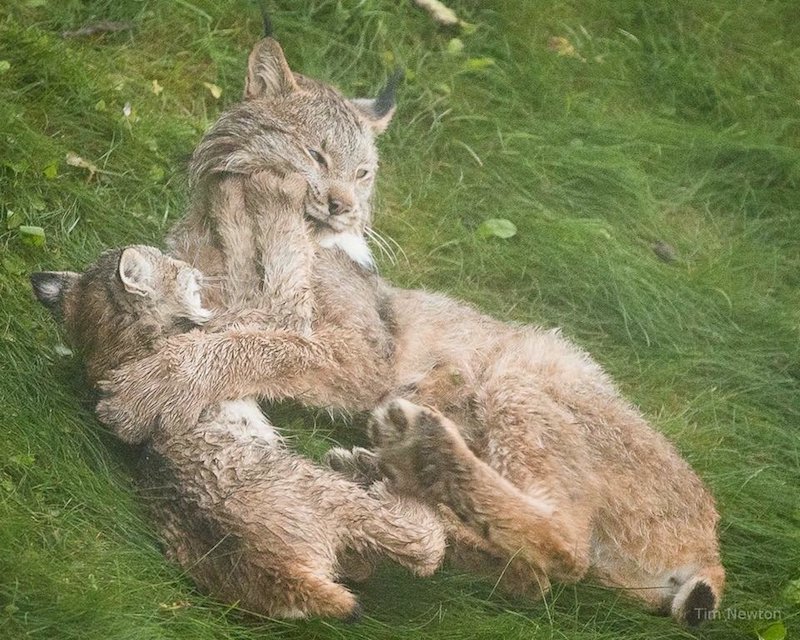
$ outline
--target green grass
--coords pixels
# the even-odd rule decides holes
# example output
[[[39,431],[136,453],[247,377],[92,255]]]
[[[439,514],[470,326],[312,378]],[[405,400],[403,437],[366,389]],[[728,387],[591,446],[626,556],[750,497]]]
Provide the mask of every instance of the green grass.
[[[409,3],[387,0],[291,2],[276,2],[274,20],[292,66],[355,94],[374,91],[395,63],[409,70],[395,123],[383,140],[376,227],[397,240],[406,253],[395,266],[383,260],[383,273],[399,284],[447,291],[505,319],[560,326],[599,359],[699,471],[717,496],[722,516],[722,550],[730,581],[723,609],[778,612],[792,639],[800,632],[800,600],[785,597],[786,587],[800,576],[800,100],[800,29],[795,2],[646,0],[453,2],[464,18],[478,26],[458,56],[447,53],[448,38]],[[691,638],[670,621],[646,615],[607,590],[584,586],[559,588],[543,603],[507,602],[482,581],[450,571],[419,581],[389,567],[359,589],[368,617],[358,625],[254,620],[199,596],[178,569],[164,562],[130,482],[128,453],[95,422],[77,361],[58,354],[59,332],[29,293],[28,271],[85,266],[105,247],[135,242],[158,243],[185,207],[185,159],[215,116],[240,95],[246,55],[259,32],[258,11],[239,0],[0,1],[0,59],[10,64],[0,77],[0,216],[46,230],[45,247],[28,247],[0,222],[0,637],[73,639],[350,638]],[[320,451],[341,431],[291,410],[285,415],[307,450]],[[753,638],[766,623],[724,617],[697,633],[704,638]],[[60,31],[103,19],[134,21],[134,31],[63,41]],[[508,218],[520,231],[510,240],[478,240],[473,230],[488,217]],[[585,62],[547,49],[551,35],[568,38]],[[106,171],[87,181],[88,171],[65,163],[72,151]],[[673,248],[677,259],[664,262],[652,248],[660,241]],[[492,58],[485,70],[469,70],[469,59]],[[222,98],[215,101],[204,82],[222,86]]]

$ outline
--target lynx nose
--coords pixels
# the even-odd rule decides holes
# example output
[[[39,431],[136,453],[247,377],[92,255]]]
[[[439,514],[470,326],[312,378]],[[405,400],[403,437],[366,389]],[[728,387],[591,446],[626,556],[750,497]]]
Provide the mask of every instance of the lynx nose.
[[[331,216],[336,216],[344,214],[350,212],[352,209],[352,204],[336,198],[329,198],[328,202],[328,206],[329,212]]]

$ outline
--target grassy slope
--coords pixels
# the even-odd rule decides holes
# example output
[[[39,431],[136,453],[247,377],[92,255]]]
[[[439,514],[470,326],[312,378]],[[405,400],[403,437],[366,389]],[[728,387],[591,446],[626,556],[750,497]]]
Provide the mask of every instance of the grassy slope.
[[[358,94],[374,89],[396,60],[410,71],[395,125],[382,144],[384,163],[377,227],[403,245],[407,258],[383,270],[399,284],[448,290],[503,318],[561,326],[597,356],[714,488],[723,515],[722,542],[730,583],[726,607],[780,610],[792,635],[798,610],[781,596],[790,580],[800,578],[799,313],[800,53],[795,3],[606,0],[580,3],[508,1],[459,3],[464,16],[479,26],[460,56],[447,55],[444,36],[406,2],[288,2],[274,15],[293,66]],[[59,333],[28,293],[27,271],[84,266],[105,246],[159,240],[184,207],[182,162],[211,120],[240,92],[245,55],[259,31],[256,12],[243,2],[209,0],[162,2],[1,1],[0,58],[12,65],[0,78],[0,208],[47,230],[46,248],[28,249],[0,223],[0,300],[0,636],[41,638],[234,638],[267,637],[603,638],[688,637],[670,622],[645,615],[607,591],[585,587],[559,589],[543,605],[504,601],[484,583],[448,572],[423,582],[389,569],[361,588],[369,618],[359,625],[254,622],[198,596],[176,570],[163,562],[130,488],[125,454],[94,422],[76,363],[55,353]],[[131,19],[135,32],[64,42],[57,32],[99,19]],[[509,241],[474,239],[474,228],[486,217],[505,217],[517,224],[520,233]],[[723,620],[701,631],[707,638],[754,638],[754,622]],[[303,443],[319,451],[331,429],[294,416]],[[65,164],[66,153],[75,152],[110,172],[87,183],[85,171]],[[547,50],[552,35],[568,37],[586,62]],[[677,261],[663,262],[650,247],[660,240],[676,249]],[[491,57],[496,63],[483,71],[464,71],[467,58]],[[202,82],[217,83],[225,92],[217,102]],[[125,101],[133,106],[129,120],[121,115]]]

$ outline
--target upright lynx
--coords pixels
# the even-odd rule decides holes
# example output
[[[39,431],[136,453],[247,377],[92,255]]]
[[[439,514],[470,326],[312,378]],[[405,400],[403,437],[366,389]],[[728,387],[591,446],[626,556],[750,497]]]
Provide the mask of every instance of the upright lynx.
[[[243,252],[234,237],[241,224],[262,233],[258,210],[237,198],[227,196],[219,176],[263,170],[300,173],[308,182],[307,198],[296,213],[306,217],[308,233],[287,237],[288,245],[311,256],[308,281],[291,285],[307,287],[313,308],[309,332],[299,332],[290,349],[268,329],[245,336],[231,331],[221,338],[175,336],[159,354],[116,370],[105,387],[111,396],[98,407],[102,417],[128,435],[166,414],[177,420],[191,419],[192,405],[257,394],[270,399],[292,397],[307,404],[356,411],[376,409],[371,430],[377,453],[337,451],[330,462],[367,480],[385,474],[397,489],[437,506],[450,527],[451,553],[459,563],[501,576],[509,588],[534,594],[545,592],[550,580],[573,581],[585,578],[620,589],[647,606],[691,624],[699,622],[718,606],[724,583],[716,532],[718,517],[712,496],[671,445],[620,394],[598,364],[558,332],[501,323],[443,295],[393,288],[374,274],[364,251],[376,157],[373,136],[387,124],[392,111],[387,101],[353,102],[323,84],[292,74],[276,41],[266,38],[251,53],[244,102],[223,115],[195,152],[195,206],[173,235],[174,253],[219,277],[223,287],[233,290],[243,281],[252,302],[272,295],[258,276],[268,256],[256,248]],[[274,376],[275,363],[291,368],[291,376]],[[207,292],[222,307],[229,303],[217,290]],[[177,373],[167,378],[156,374],[166,367]]]

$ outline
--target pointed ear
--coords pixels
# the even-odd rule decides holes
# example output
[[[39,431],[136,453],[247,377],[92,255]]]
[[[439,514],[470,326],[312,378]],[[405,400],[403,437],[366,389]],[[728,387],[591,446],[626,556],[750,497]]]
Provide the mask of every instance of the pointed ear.
[[[154,267],[146,255],[132,246],[123,250],[120,256],[118,271],[121,280],[127,292],[142,296],[147,296],[153,293],[153,285]]]
[[[397,69],[375,99],[353,99],[349,101],[365,119],[375,133],[380,134],[388,127],[396,108],[396,94],[397,88],[404,75],[402,69]]]
[[[275,39],[267,37],[257,43],[250,54],[244,92],[244,99],[266,98],[289,94],[298,88],[292,72],[287,63],[282,49]]]
[[[63,318],[62,305],[65,293],[76,283],[80,276],[80,274],[72,272],[38,272],[31,274],[30,279],[33,290],[38,300],[58,319]]]

